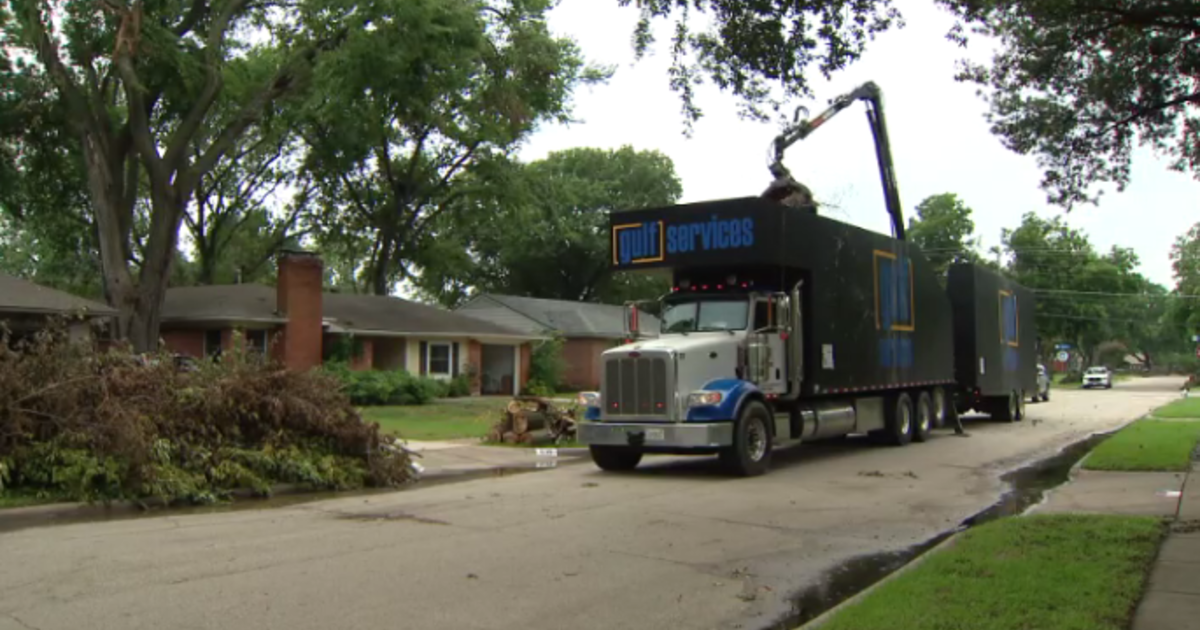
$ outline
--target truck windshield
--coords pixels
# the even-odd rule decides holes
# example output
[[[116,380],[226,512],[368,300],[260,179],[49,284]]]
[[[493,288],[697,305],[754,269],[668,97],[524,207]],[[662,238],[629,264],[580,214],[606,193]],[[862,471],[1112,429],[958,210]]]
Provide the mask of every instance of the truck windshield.
[[[746,300],[697,300],[693,301],[670,303],[666,304],[663,312],[661,329],[663,333],[678,333],[712,331],[744,330],[747,325],[748,309]]]

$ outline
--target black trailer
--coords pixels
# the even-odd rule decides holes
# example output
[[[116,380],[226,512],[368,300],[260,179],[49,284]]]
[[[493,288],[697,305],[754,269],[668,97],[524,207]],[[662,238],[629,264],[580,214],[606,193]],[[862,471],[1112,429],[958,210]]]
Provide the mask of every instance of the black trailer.
[[[748,197],[611,213],[613,268],[621,270],[671,268],[677,292],[718,294],[729,291],[789,292],[801,284],[803,377],[799,395],[812,398],[954,384],[954,362],[950,303],[924,254],[913,244],[796,208],[755,197]]]
[[[986,413],[1002,420],[1011,421],[1023,419],[1025,400],[1036,391],[1038,338],[1036,326],[1034,296],[1030,290],[978,264],[961,263],[950,266],[947,278],[947,291],[952,306],[954,326],[955,379],[959,385],[954,408],[960,414],[970,410]]]

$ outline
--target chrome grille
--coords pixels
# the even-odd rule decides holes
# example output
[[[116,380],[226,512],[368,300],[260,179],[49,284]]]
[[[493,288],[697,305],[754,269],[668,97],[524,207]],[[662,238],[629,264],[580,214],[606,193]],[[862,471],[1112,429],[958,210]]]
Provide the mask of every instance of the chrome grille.
[[[602,389],[602,401],[605,416],[654,417],[669,417],[671,409],[670,384],[668,380],[667,358],[659,356],[621,357],[606,359]]]

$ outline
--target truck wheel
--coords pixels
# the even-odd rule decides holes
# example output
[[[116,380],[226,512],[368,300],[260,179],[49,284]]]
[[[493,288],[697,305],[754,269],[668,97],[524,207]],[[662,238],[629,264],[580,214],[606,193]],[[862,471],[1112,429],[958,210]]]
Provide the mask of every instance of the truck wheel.
[[[772,452],[772,439],[768,428],[771,420],[770,412],[762,402],[755,400],[747,402],[734,426],[733,446],[720,452],[720,461],[732,474],[745,477],[762,475],[768,470]]]
[[[928,392],[922,391],[918,395],[915,413],[915,420],[912,424],[911,436],[913,441],[918,442],[926,442],[934,421],[934,415],[932,398]]]
[[[642,452],[623,447],[615,446],[591,445],[589,449],[594,463],[600,468],[607,471],[627,471],[636,468],[643,456]]]
[[[1018,405],[1019,405],[1017,393],[1014,391],[1004,398],[997,398],[993,399],[993,418],[1005,422],[1013,422],[1017,420],[1019,416]]]
[[[898,446],[905,446],[912,440],[913,405],[911,397],[906,393],[901,392],[894,400],[893,404],[885,409],[886,438],[889,443]]]

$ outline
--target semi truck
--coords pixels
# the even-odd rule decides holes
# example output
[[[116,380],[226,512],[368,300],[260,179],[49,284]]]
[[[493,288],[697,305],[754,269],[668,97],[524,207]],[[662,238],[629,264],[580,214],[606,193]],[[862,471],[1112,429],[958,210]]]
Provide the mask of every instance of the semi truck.
[[[670,274],[671,290],[658,301],[660,328],[652,337],[639,329],[639,306],[627,305],[627,342],[601,353],[601,390],[580,395],[585,408],[578,435],[598,467],[611,471],[635,469],[646,454],[715,454],[735,476],[761,475],[768,470],[774,449],[860,433],[896,447],[927,440],[931,432],[973,409],[1010,422],[1024,418],[1025,399],[1036,392],[1036,333],[1032,293],[980,264],[957,263],[939,280],[925,254],[907,240],[879,87],[869,82],[839,98],[814,119],[794,122],[774,140],[773,183],[759,196],[610,212],[611,269]],[[782,164],[785,151],[853,103],[866,103],[892,235],[881,234],[820,215],[808,188],[796,181]]]

